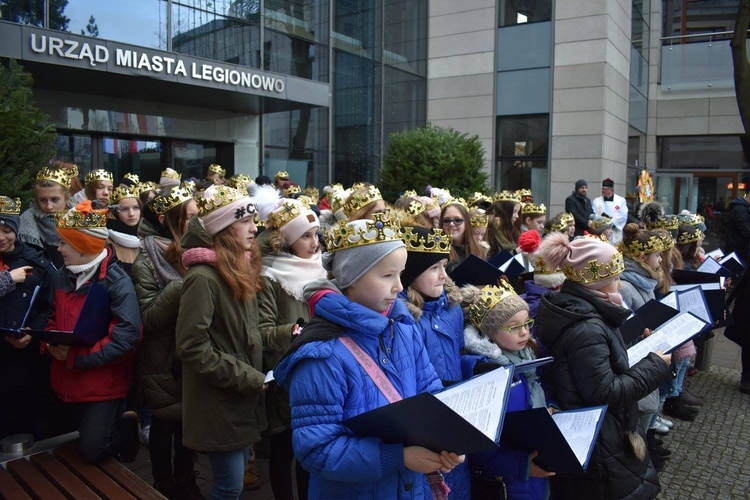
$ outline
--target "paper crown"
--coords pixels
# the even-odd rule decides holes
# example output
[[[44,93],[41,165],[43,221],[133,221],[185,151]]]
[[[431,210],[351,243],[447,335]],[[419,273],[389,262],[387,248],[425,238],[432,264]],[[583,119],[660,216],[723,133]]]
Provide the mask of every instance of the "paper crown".
[[[686,214],[684,215],[679,215],[677,216],[680,226],[698,226],[705,223],[705,220],[703,216],[695,214]]]
[[[182,187],[193,193],[196,191],[196,182],[192,180],[184,180],[180,185],[180,187]]]
[[[603,215],[598,218],[592,219],[589,220],[588,225],[592,230],[598,230],[604,228],[609,225],[613,225],[612,219],[609,216]]]
[[[488,196],[480,192],[475,192],[467,198],[467,203],[471,206],[475,206],[481,203],[492,204],[492,199]]]
[[[265,228],[266,226],[266,222],[261,220],[256,211],[256,213],[254,217],[254,225],[258,228]]]
[[[627,245],[623,242],[621,242],[620,247],[626,254],[636,257],[662,251],[665,249],[664,247],[662,238],[657,235],[653,235],[645,242],[640,242],[636,240],[632,241]]]
[[[415,190],[405,190],[403,194],[403,197],[416,197],[418,196]]]
[[[611,262],[600,262],[596,259],[590,260],[584,268],[580,271],[575,269],[568,264],[562,270],[567,279],[579,284],[587,284],[606,279],[621,274],[624,270],[624,260],[621,252],[616,251],[613,256]]]
[[[330,200],[331,210],[335,213],[338,211],[343,209],[344,204],[349,197],[351,193],[349,190],[340,190],[335,192],[331,194]]]
[[[351,191],[355,191],[359,189],[365,188],[367,187],[367,183],[360,181],[358,182],[353,183],[350,189]]]
[[[134,173],[126,173],[123,177],[123,179],[126,179],[136,184],[140,183],[140,179],[138,175]]]
[[[353,189],[351,194],[343,206],[343,210],[347,217],[350,216],[362,208],[371,203],[383,199],[379,189],[371,185],[363,191],[356,191]]]
[[[481,227],[488,227],[489,223],[489,216],[484,214],[476,214],[470,217],[470,224],[472,228]]]
[[[684,230],[680,230],[676,239],[675,240],[675,244],[680,245],[688,244],[699,241],[703,238],[703,233],[698,226],[689,226]]]
[[[531,262],[533,269],[535,275],[547,274],[552,274],[556,273],[561,272],[558,268],[553,269],[549,267],[544,259],[538,254],[534,254],[531,258]]]
[[[12,198],[4,196],[0,196],[0,214],[15,215],[20,215],[21,210],[21,202],[20,198]]]
[[[646,228],[650,229],[677,230],[680,224],[677,215],[665,215],[652,222],[646,222]]]
[[[64,187],[66,189],[70,191],[72,179],[70,170],[46,167],[44,167],[36,174],[36,181],[41,181],[45,180],[54,182]]]
[[[114,183],[114,178],[112,173],[103,169],[97,169],[87,173],[85,177],[85,184],[88,185],[94,182],[101,181],[108,181]]]
[[[113,191],[110,200],[110,204],[116,204],[121,200],[127,198],[138,198],[139,196],[135,189],[129,187],[125,187],[117,186]]]
[[[520,189],[515,192],[515,194],[523,201],[526,199],[531,199],[533,202],[533,195],[531,190],[529,189]]]
[[[412,252],[444,254],[449,254],[451,249],[452,241],[452,236],[446,234],[440,229],[432,229],[424,238],[414,231],[413,227],[408,226],[401,228],[402,238],[406,245],[407,251]]]
[[[575,220],[573,214],[568,212],[565,212],[561,214],[561,221],[566,225],[573,224]]]
[[[407,213],[412,216],[417,216],[425,211],[425,206],[421,201],[417,200],[412,200],[406,210]]]
[[[212,199],[208,199],[203,196],[197,197],[196,200],[199,210],[200,216],[202,217],[216,209],[229,204],[248,195],[237,189],[222,185],[214,185],[211,187],[214,191],[214,195]]]
[[[59,211],[55,215],[56,222],[58,228],[74,228],[78,229],[95,228],[106,228],[108,209],[98,210],[91,209],[91,201],[85,200],[72,209]]]
[[[313,200],[313,204],[317,204],[317,203],[320,198],[320,192],[318,188],[313,186],[306,186],[304,190],[304,194],[311,198]]]
[[[253,184],[254,182],[252,178],[245,174],[236,174],[227,181],[227,185],[236,189],[245,189],[248,184]]]
[[[297,194],[301,192],[301,188],[297,185],[293,184],[284,189],[286,196],[291,196]]]
[[[175,170],[171,168],[167,168],[161,172],[161,177],[166,178],[172,179],[181,180],[181,173],[180,173]]]
[[[301,203],[304,207],[311,207],[317,205],[317,200],[316,200],[305,194],[304,194],[297,196],[296,200]]]
[[[658,231],[658,236],[661,240],[662,247],[664,251],[668,250],[674,247],[675,241],[671,234],[667,231]]]
[[[520,197],[517,193],[506,190],[493,194],[493,200],[496,202],[510,201],[513,202],[520,202]]]
[[[219,176],[225,177],[226,175],[226,170],[218,164],[210,164],[207,170],[208,170],[209,173],[215,173],[221,175]]]
[[[287,223],[299,216],[302,215],[302,212],[308,210],[299,200],[285,200],[280,206],[270,213],[268,220],[268,223],[275,228],[279,229]]]
[[[371,244],[402,240],[399,221],[391,220],[387,214],[381,213],[374,213],[371,220],[358,220],[347,223],[343,222],[326,232],[325,245],[328,252],[334,252]]]
[[[468,307],[467,315],[470,322],[480,330],[482,323],[486,316],[494,307],[505,299],[513,295],[518,295],[511,286],[504,281],[500,281],[498,285],[489,285],[482,288],[481,293],[478,299]]]
[[[527,203],[522,205],[521,211],[522,215],[546,215],[547,211],[546,207],[543,203],[538,205],[531,203]]]
[[[339,192],[344,191],[343,185],[339,183],[336,183],[329,185],[327,190],[324,189],[325,193],[324,197],[330,201],[332,198],[334,194]]]
[[[193,198],[192,192],[187,187],[174,187],[167,194],[156,196],[150,203],[151,210],[157,215],[164,215],[170,210]]]
[[[551,221],[548,232],[563,232],[567,231],[567,223],[561,216],[555,220]]]
[[[467,209],[468,209],[468,207],[467,203],[464,198],[458,197],[450,197],[442,204],[441,208],[445,207],[449,205],[456,204],[460,205]]]
[[[156,183],[151,181],[141,182],[136,185],[134,189],[138,196],[146,192],[151,190],[158,191],[159,187]]]
[[[274,179],[278,180],[279,179],[285,180],[289,180],[289,173],[286,171],[279,171],[274,175]]]

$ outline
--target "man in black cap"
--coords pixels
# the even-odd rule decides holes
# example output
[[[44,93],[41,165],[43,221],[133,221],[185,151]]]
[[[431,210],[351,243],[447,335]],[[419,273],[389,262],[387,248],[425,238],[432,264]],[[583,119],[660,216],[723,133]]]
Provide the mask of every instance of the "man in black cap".
[[[622,231],[628,220],[628,207],[625,199],[621,196],[614,194],[614,181],[608,177],[602,183],[601,196],[594,199],[593,206],[594,213],[598,216],[605,214],[610,216],[614,225],[612,235],[610,242],[616,245],[622,240]]]
[[[591,201],[587,196],[587,182],[582,179],[575,182],[575,189],[573,193],[565,199],[565,211],[573,214],[575,221],[575,236],[582,236],[587,229],[590,215],[593,213]]]

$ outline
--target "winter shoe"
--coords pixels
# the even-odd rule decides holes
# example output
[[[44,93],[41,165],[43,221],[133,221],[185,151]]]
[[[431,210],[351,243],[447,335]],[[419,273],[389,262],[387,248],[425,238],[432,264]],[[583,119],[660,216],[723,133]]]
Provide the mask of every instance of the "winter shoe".
[[[697,411],[691,411],[690,407],[681,402],[678,397],[666,398],[662,411],[667,415],[685,421],[694,421],[696,417]]]
[[[693,406],[704,406],[704,400],[703,398],[692,393],[685,387],[679,397],[680,401],[688,405]]]
[[[139,453],[141,444],[139,432],[139,417],[135,411],[127,411],[122,416],[120,420],[121,431],[126,434],[128,444],[124,449],[120,450],[120,459],[126,463],[134,461]]]
[[[740,384],[739,390],[743,393],[748,394],[750,394],[750,375],[743,375],[741,379]]]
[[[675,426],[674,422],[660,415],[657,415],[656,420],[658,423],[662,424],[671,430]]]

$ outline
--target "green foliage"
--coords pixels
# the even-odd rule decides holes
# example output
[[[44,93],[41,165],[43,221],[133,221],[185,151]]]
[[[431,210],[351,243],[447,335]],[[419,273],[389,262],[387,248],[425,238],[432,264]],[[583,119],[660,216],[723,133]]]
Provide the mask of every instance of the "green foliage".
[[[484,149],[476,135],[463,134],[453,129],[428,124],[420,128],[391,134],[385,155],[378,185],[386,200],[395,200],[400,192],[411,188],[422,194],[427,184],[449,190],[453,196],[463,196],[486,189],[487,177],[483,170]]]
[[[0,18],[5,21],[36,26],[42,26],[44,23],[45,11],[45,2],[39,1],[33,2],[26,0],[3,0],[0,4]],[[48,28],[67,32],[70,19],[64,15],[64,11],[68,4],[68,0],[48,0],[49,8],[49,17]]]
[[[49,117],[36,107],[32,94],[32,78],[16,61],[12,60],[8,66],[0,65],[0,195],[23,198],[24,207],[31,194],[31,185],[35,174],[43,166],[48,164],[55,152],[55,129],[49,122]]]

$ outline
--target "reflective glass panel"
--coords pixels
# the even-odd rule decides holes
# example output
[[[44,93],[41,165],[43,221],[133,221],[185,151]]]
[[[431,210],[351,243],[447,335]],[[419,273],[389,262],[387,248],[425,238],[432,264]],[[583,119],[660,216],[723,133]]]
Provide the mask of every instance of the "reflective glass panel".
[[[497,53],[498,71],[503,71],[544,67],[549,67],[551,63],[550,49],[551,23],[546,22],[525,26],[515,26],[498,29],[498,49]]]
[[[498,117],[497,122],[497,135],[498,141],[496,153],[499,158],[507,158],[530,157],[534,159],[546,161],[548,155],[549,133],[549,115],[539,116],[520,116]]]
[[[427,14],[427,0],[384,0],[384,47],[383,62],[407,72],[425,76],[427,71],[427,45],[428,39]]]
[[[125,173],[134,173],[145,179],[158,179],[164,164],[163,145],[162,141],[130,139],[125,139],[105,136],[99,139],[101,146],[103,161],[101,168],[112,172],[116,180],[121,179]]]
[[[78,165],[80,172],[92,171],[92,142],[90,136],[74,135],[58,133],[55,141],[56,153],[55,160],[74,163]]]
[[[316,44],[308,40],[266,29],[264,45],[264,69],[266,70],[319,81],[328,81],[328,46]]]
[[[310,41],[327,42],[329,26],[329,3],[325,0],[310,1],[306,0],[264,0],[264,20],[266,28]]]
[[[508,26],[543,21],[550,21],[552,8],[551,10],[552,0],[500,0],[498,4],[498,26]]]
[[[661,154],[659,169],[746,169],[750,168],[747,160],[744,156],[739,136],[684,136],[682,137],[663,137],[659,138]]]
[[[496,115],[507,115],[545,113],[549,112],[550,91],[551,85],[549,67],[539,69],[533,69],[503,72],[497,73],[497,86]]]

